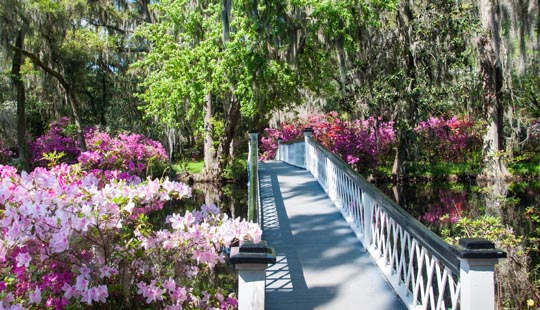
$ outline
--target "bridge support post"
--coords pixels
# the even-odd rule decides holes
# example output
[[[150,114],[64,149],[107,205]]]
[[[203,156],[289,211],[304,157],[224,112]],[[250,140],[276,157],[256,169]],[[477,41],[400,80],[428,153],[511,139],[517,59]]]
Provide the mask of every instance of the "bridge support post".
[[[283,140],[282,138],[278,138],[278,146],[276,156],[276,160],[280,161],[284,161],[285,159],[283,155],[284,149],[283,151],[283,146],[282,144]]]
[[[494,243],[486,239],[480,238],[465,238],[459,240],[459,245],[455,248],[460,261],[460,275],[461,291],[460,304],[462,310],[468,310],[483,309],[488,310],[495,309],[495,294],[494,267],[499,258],[505,258],[507,253],[495,248]]]
[[[311,138],[313,134],[313,129],[308,127],[303,130],[304,138],[305,139],[304,150],[305,154],[304,155],[304,165],[306,170],[312,172],[310,173],[315,173],[312,171],[310,171],[311,166],[310,168],[311,159],[309,156],[309,141]]]
[[[366,192],[362,191],[361,196],[361,204],[364,212],[363,215],[363,244],[366,249],[371,246],[372,240],[372,235],[371,228],[372,230],[373,210],[373,202],[370,196]]]
[[[248,212],[247,216],[249,221],[252,222],[259,223],[259,218],[260,214],[258,198],[259,197],[258,190],[259,192],[258,175],[258,132],[254,130],[249,132],[250,142],[249,140],[248,161]]]
[[[251,243],[246,243],[238,247],[231,248],[230,259],[238,273],[238,310],[264,310],[265,306],[266,270],[269,264],[273,264],[277,261],[274,249],[268,247],[265,241],[260,241],[262,242],[257,244]]]

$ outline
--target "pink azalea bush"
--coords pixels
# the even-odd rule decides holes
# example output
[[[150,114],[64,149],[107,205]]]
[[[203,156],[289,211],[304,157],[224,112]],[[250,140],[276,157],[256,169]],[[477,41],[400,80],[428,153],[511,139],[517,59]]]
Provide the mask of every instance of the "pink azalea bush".
[[[44,155],[55,152],[64,154],[61,161],[66,163],[73,164],[77,162],[77,158],[80,153],[79,145],[79,141],[75,138],[74,131],[69,128],[69,118],[64,117],[59,120],[51,123],[48,131],[30,144],[30,151],[32,155],[32,161],[34,166],[46,166],[47,162],[43,159]]]
[[[163,179],[127,180],[118,177],[119,172],[96,170],[89,172],[82,170],[80,165],[61,164],[50,169],[38,168],[31,172],[18,174],[13,166],[0,166],[0,309],[46,308],[50,309],[97,308],[117,308],[121,306],[128,308],[181,309],[227,309],[235,307],[235,299],[209,281],[217,265],[223,263],[225,257],[222,250],[236,240],[260,241],[261,232],[258,226],[220,214],[215,206],[203,206],[201,210],[168,216],[165,229],[154,229],[148,221],[148,214],[177,199],[190,196],[190,188],[184,184]]]
[[[117,170],[126,171],[139,176],[147,176],[146,170],[153,167],[163,166],[168,160],[168,156],[164,148],[160,142],[148,138],[140,134],[120,134],[116,137],[111,137],[108,133],[89,129],[86,134],[88,151],[82,153],[78,156],[78,160],[86,170],[96,169],[109,170]]]
[[[342,120],[335,111],[325,114],[315,114],[306,119],[301,119],[288,123],[281,124],[279,128],[267,128],[261,139],[261,160],[274,159],[277,149],[277,140],[289,141],[301,137],[303,129],[310,127],[314,130],[313,137],[322,144],[349,164],[359,170],[374,168],[378,166],[382,159],[388,159],[395,144],[395,130],[393,121],[385,121],[380,118],[370,117],[364,120]],[[463,162],[481,146],[481,134],[473,122],[455,117],[448,118],[432,117],[427,120],[420,122],[414,130],[419,140],[418,154],[428,161],[434,162],[438,161]]]
[[[456,117],[447,118],[437,117],[432,117],[427,120],[420,122],[415,129],[420,138],[420,144],[425,152],[429,156],[428,160],[433,161],[447,161],[456,163],[465,161],[470,153],[479,145],[481,145],[481,136],[474,123],[466,119],[460,119]]]
[[[332,112],[325,115],[313,115],[309,120],[314,131],[313,136],[331,151],[345,160],[348,164],[366,168],[372,167],[376,167],[381,157],[389,153],[394,142],[395,138],[395,134],[392,121],[386,122],[380,118],[370,117],[365,120],[360,120],[344,121],[339,118],[336,112]]]
[[[274,158],[276,156],[278,140],[281,139],[284,141],[290,141],[303,136],[303,130],[308,126],[307,122],[302,122],[301,120],[297,120],[296,122],[288,124],[286,123],[282,123],[279,129],[273,128],[266,128],[265,132],[261,138],[261,142],[260,149],[261,153],[260,160],[269,160]]]
[[[339,118],[337,112],[332,112],[325,114],[315,114],[304,120],[297,120],[291,123],[282,123],[278,129],[270,128],[265,129],[265,133],[261,138],[261,147],[262,154],[260,158],[264,160],[274,158],[277,148],[277,142],[280,137],[284,141],[289,141],[302,136],[303,129],[310,127],[314,130],[313,137],[331,151],[339,156],[348,163],[354,166],[367,168],[376,166],[381,158],[389,153],[395,140],[395,135],[393,126],[393,122],[386,122],[379,118],[371,117],[365,120],[360,120],[344,121]]]
[[[148,138],[143,135],[126,133],[111,137],[108,133],[90,128],[85,129],[85,138],[88,151],[81,153],[79,143],[75,136],[74,131],[70,129],[69,118],[63,118],[60,120],[52,123],[47,133],[37,138],[31,145],[32,159],[34,166],[45,166],[49,163],[43,158],[50,154],[63,154],[57,162],[72,164],[80,162],[85,170],[99,169],[104,170],[120,170],[124,173],[143,177],[161,172],[168,161],[168,155],[160,142]]]

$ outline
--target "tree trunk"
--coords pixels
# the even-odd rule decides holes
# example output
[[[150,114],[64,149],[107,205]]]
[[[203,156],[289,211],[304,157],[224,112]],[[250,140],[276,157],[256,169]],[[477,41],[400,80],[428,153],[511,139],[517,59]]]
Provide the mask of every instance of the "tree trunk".
[[[13,59],[12,64],[11,77],[17,96],[17,142],[19,150],[19,157],[24,169],[29,169],[29,153],[26,138],[26,118],[25,113],[26,101],[25,86],[21,74],[21,66],[23,62],[23,56],[22,52],[25,34],[23,30],[19,30],[17,34]]]
[[[224,46],[229,40],[229,32],[230,20],[231,4],[231,0],[222,0],[222,28],[223,26],[222,33],[222,39]]]
[[[537,28],[536,32],[537,36],[537,45],[538,57],[537,61],[540,61],[540,0],[537,0]]]
[[[213,100],[211,94],[207,94],[206,97],[204,111],[204,171],[204,175],[205,179],[214,179],[216,176],[216,169],[217,171],[214,143],[213,136],[213,126],[212,122],[213,116]]]
[[[415,60],[412,50],[413,42],[411,36],[412,31],[411,27],[414,17],[409,2],[404,3],[403,11],[398,12],[397,16],[401,34],[401,38],[404,42],[405,49],[401,51],[406,61],[405,66],[406,75],[404,83],[408,83],[404,91],[401,89],[397,90],[401,97],[401,102],[398,103],[396,120],[401,120],[401,124],[398,125],[397,146],[392,172],[394,178],[403,178],[407,173],[405,164],[408,159],[409,155],[407,151],[411,146],[410,131],[416,125],[416,121],[418,110],[417,96],[414,95],[417,84],[417,78]],[[404,16],[408,20],[404,21]]]
[[[336,54],[338,61],[340,76],[340,85],[341,95],[344,96],[346,92],[347,74],[346,52],[343,46],[344,44],[342,35],[337,39]]]
[[[480,14],[484,32],[479,38],[477,43],[478,47],[478,54],[480,70],[480,80],[482,84],[482,103],[486,112],[486,116],[488,123],[488,129],[484,137],[484,162],[485,160],[484,176],[489,179],[494,178],[503,178],[508,175],[506,164],[501,154],[504,149],[503,118],[502,88],[503,82],[503,74],[500,59],[500,37],[498,21],[496,10],[491,0],[480,0]]]
[[[227,110],[223,136],[220,141],[217,154],[218,162],[218,173],[221,174],[229,161],[230,157],[231,144],[236,133],[236,130],[239,124],[240,118],[240,105],[236,97],[232,94],[233,90],[232,89],[229,101],[229,106]]]
[[[85,152],[87,150],[81,119],[78,100],[76,98],[75,94],[71,88],[68,89],[70,90],[66,90],[68,98],[73,115],[74,120],[76,128],[77,128],[77,134],[80,145],[79,146],[81,152]]]
[[[71,108],[75,124],[77,129],[77,133],[78,139],[80,144],[79,147],[82,152],[86,151],[86,145],[82,125],[81,119],[81,115],[79,109],[79,103],[75,93],[71,85],[64,77],[61,73],[48,66],[39,59],[39,57],[32,53],[23,49],[12,46],[15,51],[19,51],[25,56],[31,59],[33,63],[44,70],[48,74],[54,77],[61,85],[65,92]]]

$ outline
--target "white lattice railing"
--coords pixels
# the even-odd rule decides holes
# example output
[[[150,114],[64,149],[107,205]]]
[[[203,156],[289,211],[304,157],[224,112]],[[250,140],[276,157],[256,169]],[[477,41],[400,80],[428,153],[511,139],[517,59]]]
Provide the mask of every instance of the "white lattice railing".
[[[290,164],[301,168],[305,168],[305,155],[304,138],[299,138],[301,139],[296,139],[291,141],[283,142],[280,139],[278,143],[278,148],[276,156],[276,159],[286,162]]]
[[[316,179],[340,211],[396,292],[409,309],[494,309],[494,294],[493,267],[499,257],[505,257],[505,253],[495,249],[492,243],[485,240],[462,239],[460,247],[452,247],[420,223],[389,198],[355,172],[344,162],[311,138],[311,131],[306,131],[304,140],[298,140],[291,143],[279,143],[277,159],[307,169]]]

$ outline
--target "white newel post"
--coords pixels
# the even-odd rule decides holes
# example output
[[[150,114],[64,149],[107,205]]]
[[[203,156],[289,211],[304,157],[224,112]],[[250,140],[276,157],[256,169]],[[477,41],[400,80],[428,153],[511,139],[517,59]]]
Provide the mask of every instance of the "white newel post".
[[[285,160],[284,159],[283,154],[283,146],[282,144],[283,140],[282,138],[278,138],[278,145],[276,157],[276,160],[281,161]]]
[[[252,130],[250,131],[249,132],[250,141],[249,146],[249,155],[247,156],[256,156],[257,159],[258,155],[258,133],[256,130]],[[250,157],[249,157],[250,159],[252,158]]]
[[[372,234],[371,229],[372,231],[373,209],[373,201],[369,195],[366,192],[362,191],[361,196],[361,201],[363,212],[363,225],[363,236],[364,244],[363,244],[365,248],[371,247],[372,239]]]
[[[312,159],[310,158],[309,147],[309,141],[312,137],[313,133],[313,129],[308,127],[303,130],[304,137],[305,141],[304,150],[305,154],[304,157],[305,166],[306,170],[310,171],[310,164]]]
[[[466,238],[460,239],[459,244],[455,249],[460,261],[460,281],[461,285],[460,302],[460,309],[465,310],[475,310],[479,309],[486,310],[490,310],[495,309],[495,292],[494,269],[495,265],[498,261],[498,259],[506,257],[506,253],[501,250],[495,248],[494,243],[486,239],[480,238]]]
[[[250,142],[249,140],[248,165],[248,212],[247,216],[249,221],[258,223],[259,214],[258,203],[258,136],[258,132],[252,129],[249,133]]]
[[[269,264],[274,264],[276,261],[275,249],[268,247],[265,241],[256,244],[252,243],[245,243],[240,246],[231,248],[230,256],[230,260],[235,266],[235,268],[238,272],[238,310],[264,310],[265,306],[266,270]]]

